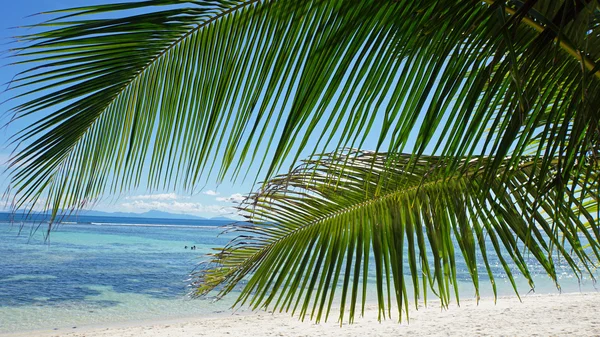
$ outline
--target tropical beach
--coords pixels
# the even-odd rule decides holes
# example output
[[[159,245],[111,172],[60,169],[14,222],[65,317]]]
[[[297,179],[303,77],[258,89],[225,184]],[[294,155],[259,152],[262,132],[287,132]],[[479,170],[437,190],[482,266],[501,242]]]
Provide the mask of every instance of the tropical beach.
[[[492,298],[483,298],[478,305],[474,300],[463,300],[460,307],[453,307],[442,311],[435,301],[431,302],[428,307],[410,311],[410,322],[399,323],[395,320],[377,321],[377,310],[371,307],[366,310],[365,317],[358,318],[353,324],[338,324],[334,322],[320,323],[303,322],[286,314],[251,313],[224,314],[217,317],[190,317],[161,321],[147,321],[68,328],[11,334],[5,336],[63,336],[80,337],[143,336],[151,337],[170,336],[175,337],[198,336],[398,336],[572,336],[593,336],[600,333],[600,323],[597,319],[597,314],[600,309],[600,293],[570,293],[558,295],[528,295],[523,297],[521,301],[513,297],[500,297],[495,305]]]
[[[590,279],[578,281],[566,266],[559,265],[561,294],[536,263],[531,265],[537,291],[529,293],[526,279],[517,275],[517,282],[523,301],[517,299],[507,278],[500,277],[496,280],[499,296],[495,305],[491,287],[482,285],[479,305],[473,298],[473,288],[466,273],[459,276],[460,306],[453,299],[447,309],[441,309],[439,300],[430,292],[427,308],[421,300],[417,311],[411,298],[408,324],[405,316],[400,324],[393,309],[391,318],[377,321],[376,294],[372,287],[368,294],[365,317],[356,317],[354,324],[348,324],[347,316],[340,328],[338,321],[339,308],[333,307],[327,322],[316,324],[307,318],[303,322],[296,316],[264,310],[251,311],[244,306],[231,309],[237,292],[221,300],[188,298],[187,276],[191,270],[213,246],[227,242],[231,237],[218,235],[222,230],[223,221],[208,221],[180,220],[178,225],[162,225],[175,222],[169,219],[145,219],[138,225],[135,218],[108,218],[80,217],[81,223],[64,224],[53,235],[51,243],[45,241],[41,232],[31,236],[19,234],[10,222],[0,221],[0,282],[0,336],[224,336],[228,335],[285,336],[346,336],[399,334],[404,335],[457,335],[463,333],[478,335],[561,335],[566,333],[585,336],[600,328],[595,317],[600,304],[600,295]],[[198,251],[186,250],[186,246],[198,246]],[[376,276],[372,271],[369,282],[374,282]],[[500,268],[493,273],[500,274]]]
[[[61,0],[8,1],[0,12],[0,39],[6,42],[0,56],[0,207],[0,334],[11,336],[170,336],[281,335],[285,336],[432,335],[597,335],[600,330],[595,318],[600,302],[595,282],[600,264],[600,0],[473,1],[469,0]]]

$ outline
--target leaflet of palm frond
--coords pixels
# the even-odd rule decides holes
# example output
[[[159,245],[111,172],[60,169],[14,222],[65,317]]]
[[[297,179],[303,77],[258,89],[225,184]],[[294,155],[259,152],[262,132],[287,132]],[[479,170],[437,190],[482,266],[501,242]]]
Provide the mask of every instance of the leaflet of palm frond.
[[[414,160],[427,151],[452,159],[445,174],[452,176],[467,156],[490,155],[495,161],[485,161],[488,180],[494,180],[509,154],[515,166],[523,155],[533,155],[540,165],[536,175],[545,176],[552,167],[568,178],[572,171],[584,170],[581,159],[598,139],[600,95],[598,1],[579,1],[575,11],[563,9],[564,20],[554,20],[568,1],[359,1],[181,1],[152,0],[86,7],[51,13],[49,21],[29,27],[33,32],[18,38],[22,44],[15,51],[15,62],[32,67],[16,76],[10,92],[20,102],[14,109],[14,119],[32,115],[40,118],[13,138],[20,146],[11,163],[16,208],[42,199],[52,211],[76,208],[107,193],[115,194],[145,184],[151,189],[193,189],[213,171],[221,180],[228,175],[236,177],[250,166],[258,176],[270,177],[304,153],[362,146],[370,134],[378,137],[377,150],[413,152]],[[558,166],[552,163],[554,157],[562,158]]]
[[[226,296],[244,280],[236,304],[289,312],[319,321],[328,317],[333,306],[340,308],[339,320],[353,320],[361,302],[363,310],[366,303],[369,271],[375,269],[374,285],[380,318],[390,317],[392,309],[397,310],[400,318],[411,300],[416,306],[431,291],[440,298],[442,306],[446,307],[454,297],[459,301],[457,261],[464,263],[478,299],[481,273],[486,274],[496,295],[496,277],[506,276],[518,294],[514,270],[535,287],[530,268],[534,259],[558,285],[556,261],[567,265],[579,277],[586,275],[593,277],[600,252],[599,216],[592,211],[598,206],[598,162],[586,163],[595,166],[585,178],[569,179],[566,189],[560,191],[552,185],[542,196],[529,182],[539,163],[534,157],[522,157],[515,167],[510,158],[504,160],[496,177],[490,181],[485,176],[486,161],[494,161],[489,157],[464,159],[458,165],[463,174],[447,177],[444,166],[453,159],[423,155],[415,162],[411,154],[391,154],[352,150],[314,157],[288,174],[274,177],[246,200],[243,207],[249,223],[236,226],[231,230],[241,235],[227,246],[213,254],[210,267],[199,270],[195,275],[196,295],[203,295],[217,289],[218,296]],[[494,274],[489,251],[496,255],[505,275]],[[534,174],[535,183],[544,186],[550,175],[539,178]],[[572,208],[566,207],[568,199],[584,201]],[[482,197],[483,184],[489,184],[490,193]],[[409,287],[415,298],[407,298]]]

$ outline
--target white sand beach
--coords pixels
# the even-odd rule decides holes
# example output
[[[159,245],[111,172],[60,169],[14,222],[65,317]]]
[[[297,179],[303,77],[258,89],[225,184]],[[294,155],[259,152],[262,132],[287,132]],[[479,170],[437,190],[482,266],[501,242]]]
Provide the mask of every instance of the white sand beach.
[[[399,323],[395,320],[388,320],[378,323],[376,310],[371,306],[364,317],[357,318],[355,323],[339,325],[334,319],[325,323],[316,324],[308,321],[302,322],[295,318],[285,314],[273,314],[265,312],[245,313],[214,317],[195,317],[161,321],[145,322],[132,322],[107,326],[93,326],[45,331],[25,332],[5,336],[84,336],[88,337],[133,336],[160,337],[169,336],[320,336],[481,336],[600,336],[600,293],[573,293],[556,295],[524,295],[521,302],[515,297],[500,297],[496,303],[490,298],[481,299],[478,306],[474,300],[463,300],[459,308],[454,304],[447,310],[441,310],[438,302],[431,301],[428,306],[410,312],[410,322]]]

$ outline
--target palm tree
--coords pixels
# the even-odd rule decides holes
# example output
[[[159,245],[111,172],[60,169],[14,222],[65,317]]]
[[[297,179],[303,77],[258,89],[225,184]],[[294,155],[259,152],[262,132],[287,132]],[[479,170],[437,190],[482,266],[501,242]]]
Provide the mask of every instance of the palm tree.
[[[597,236],[587,228],[581,212],[573,211],[564,202],[565,195],[555,186],[550,187],[543,197],[537,197],[537,186],[547,184],[534,173],[541,167],[532,157],[523,157],[516,166],[503,165],[492,180],[488,181],[482,168],[491,158],[480,157],[462,161],[453,177],[444,172],[446,157],[422,156],[414,162],[412,156],[350,150],[307,160],[292,172],[272,178],[260,191],[246,199],[244,212],[250,223],[235,228],[241,234],[209,261],[218,267],[202,269],[197,273],[197,295],[204,295],[220,285],[219,297],[229,293],[248,275],[253,273],[238,298],[237,304],[247,303],[255,308],[262,306],[297,311],[303,317],[308,314],[317,321],[329,315],[334,297],[341,302],[340,320],[344,320],[345,304],[349,303],[349,316],[352,321],[358,299],[365,305],[368,269],[374,265],[380,318],[385,317],[395,297],[398,309],[408,308],[407,288],[412,288],[415,305],[421,295],[426,299],[428,289],[440,297],[442,306],[447,306],[454,292],[458,301],[457,260],[461,258],[454,250],[459,250],[479,299],[479,270],[483,265],[496,295],[496,284],[486,252],[491,250],[495,252],[515,291],[517,287],[507,260],[512,261],[533,288],[533,282],[523,250],[528,251],[558,285],[552,251],[564,258],[569,267],[579,275],[583,272],[593,274],[594,261],[588,255],[598,258]],[[569,182],[578,191],[588,184],[581,180]],[[588,241],[593,243],[587,251],[583,247]],[[410,278],[404,275],[408,268]],[[582,199],[594,199],[591,195]]]
[[[478,293],[478,252],[495,288],[486,252],[489,241],[511,281],[510,260],[532,284],[524,254],[532,255],[556,282],[555,259],[562,258],[577,275],[592,274],[600,252],[598,159],[600,134],[600,4],[591,0],[468,1],[430,0],[349,1],[345,0],[285,1],[149,0],[138,2],[89,6],[50,13],[52,19],[29,28],[35,31],[19,38],[23,45],[15,50],[16,62],[31,65],[11,83],[27,100],[13,108],[14,117],[39,116],[36,122],[15,134],[20,149],[11,161],[15,208],[42,202],[56,217],[65,209],[78,209],[107,193],[117,193],[138,186],[145,177],[149,187],[191,189],[215,173],[218,180],[247,174],[250,163],[265,181],[242,207],[250,223],[236,227],[241,236],[212,256],[210,266],[196,274],[197,295],[218,288],[220,297],[247,279],[237,302],[259,307],[270,306],[320,320],[328,316],[339,286],[340,320],[348,307],[351,321],[360,298],[364,307],[370,257],[375,261],[377,299],[384,318],[394,299],[398,311],[408,307],[407,287],[413,287],[415,302],[431,288],[446,306],[456,288],[456,260],[461,254]],[[373,152],[360,150],[371,136],[375,138]],[[310,158],[299,164],[300,155]]]

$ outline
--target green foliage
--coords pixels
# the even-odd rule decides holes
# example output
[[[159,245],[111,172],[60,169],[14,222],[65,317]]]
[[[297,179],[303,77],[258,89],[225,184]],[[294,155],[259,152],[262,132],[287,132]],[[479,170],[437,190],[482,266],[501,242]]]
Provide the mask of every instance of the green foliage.
[[[22,45],[14,51],[17,63],[31,64],[31,69],[17,75],[11,87],[27,91],[24,95],[32,98],[14,108],[14,117],[40,116],[37,122],[20,131],[14,140],[22,145],[11,161],[16,208],[42,199],[54,211],[80,207],[106,193],[118,193],[138,185],[145,178],[150,188],[191,189],[216,169],[219,179],[239,173],[245,163],[255,163],[266,178],[278,171],[286,158],[294,162],[303,151],[361,147],[368,134],[379,135],[377,150],[400,153],[414,140],[413,155],[428,151],[456,159],[447,166],[450,174],[463,158],[483,153],[496,159],[486,164],[490,177],[508,154],[516,162],[525,151],[547,161],[540,168],[546,175],[552,157],[562,157],[558,170],[567,178],[580,162],[576,159],[588,151],[597,151],[599,91],[598,8],[597,1],[530,1],[526,2],[438,1],[182,1],[152,0],[137,2],[84,7],[52,13],[53,19],[30,28],[35,32],[18,38]],[[306,149],[309,139],[318,139],[318,144]]]
[[[589,252],[597,258],[598,190],[597,160],[600,148],[600,7],[597,0],[460,1],[452,0],[323,0],[289,1],[148,0],[86,7],[50,13],[51,20],[33,26],[14,53],[16,63],[30,66],[13,80],[14,97],[25,101],[12,109],[13,118],[37,117],[37,121],[15,135],[18,150],[11,160],[13,205],[17,208],[43,201],[56,217],[62,210],[80,208],[106,194],[115,194],[145,184],[151,189],[194,189],[203,179],[236,177],[249,167],[267,180],[264,191],[252,197],[255,207],[247,211],[266,220],[244,229],[251,233],[214,257],[221,266],[202,277],[200,294],[224,283],[223,295],[252,271],[254,275],[239,300],[257,306],[295,307],[305,316],[312,301],[317,320],[329,309],[336,281],[344,280],[342,309],[347,302],[353,317],[366,257],[374,251],[380,309],[389,308],[393,296],[400,308],[405,304],[402,255],[404,239],[408,240],[410,273],[417,288],[418,267],[424,271],[420,293],[430,286],[446,305],[455,282],[453,234],[468,266],[474,267],[474,251],[485,252],[481,235],[488,234],[499,257],[503,248],[527,278],[529,273],[518,247],[521,243],[555,279],[552,251],[562,256],[577,273],[590,266]],[[313,157],[306,168],[280,177],[304,153],[332,152],[338,154]],[[345,148],[362,148],[368,136],[377,138],[375,154],[339,152]],[[428,239],[434,259],[416,255]]]
[[[535,176],[540,164],[532,157],[524,157],[513,167],[509,158],[500,165],[499,174],[490,181],[486,179],[482,168],[495,158],[481,157],[461,161],[454,176],[445,175],[446,157],[423,156],[414,162],[410,156],[358,151],[322,155],[306,162],[288,174],[277,176],[244,202],[244,211],[251,224],[234,226],[234,231],[240,235],[226,247],[214,254],[207,267],[196,274],[197,295],[207,294],[219,285],[219,297],[229,294],[241,280],[248,279],[235,304],[298,313],[302,319],[307,315],[316,320],[327,319],[334,303],[340,306],[339,321],[347,312],[352,323],[360,298],[365,309],[368,269],[375,267],[377,297],[380,319],[391,315],[391,308],[395,305],[401,318],[403,308],[408,311],[407,287],[412,287],[415,304],[426,297],[428,287],[441,299],[442,306],[448,305],[454,292],[458,302],[457,259],[463,259],[479,299],[479,273],[484,265],[495,294],[497,286],[486,254],[491,250],[496,254],[516,293],[517,289],[509,261],[534,286],[525,257],[530,254],[556,283],[555,257],[563,258],[579,278],[583,274],[593,276],[600,252],[598,216],[581,206],[588,202],[598,203],[598,162],[587,162],[591,176],[568,183],[574,189],[566,190],[548,181],[554,178]],[[537,186],[550,186],[543,195],[539,195]]]

